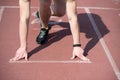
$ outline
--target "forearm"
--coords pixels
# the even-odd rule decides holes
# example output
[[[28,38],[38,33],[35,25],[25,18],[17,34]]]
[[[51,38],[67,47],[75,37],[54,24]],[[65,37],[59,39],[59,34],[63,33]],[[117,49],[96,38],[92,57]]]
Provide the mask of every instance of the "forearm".
[[[30,9],[30,1],[25,0],[27,1],[23,0],[19,0],[20,12],[20,16],[19,29],[20,43],[20,48],[25,48],[26,50],[27,44],[27,39],[28,27],[29,23]]]
[[[76,3],[75,0],[67,0],[67,5],[66,6],[68,18],[70,24],[70,28],[72,33],[73,39],[73,44],[80,44],[80,38],[79,29],[77,17],[76,7]]]

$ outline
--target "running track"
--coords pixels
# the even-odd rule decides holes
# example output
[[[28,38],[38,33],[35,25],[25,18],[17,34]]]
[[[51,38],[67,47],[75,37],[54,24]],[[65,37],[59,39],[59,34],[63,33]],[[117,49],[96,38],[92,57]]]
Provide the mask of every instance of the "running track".
[[[18,0],[0,0],[0,60],[0,80],[120,80],[120,52],[119,54],[120,48],[120,43],[119,45],[120,37],[119,38],[120,30],[120,0],[94,0],[90,1],[86,0],[77,0],[78,8],[77,6],[79,22],[81,29],[80,31],[82,46],[85,50],[85,53],[89,55],[86,56],[92,61],[88,62],[83,62],[76,58],[75,60],[70,60],[70,59],[72,52],[72,37],[69,28],[69,24],[68,24],[66,15],[60,18],[51,18],[51,22],[52,20],[53,22],[48,23],[53,25],[51,30],[49,36],[48,42],[44,45],[40,45],[36,44],[35,39],[37,35],[39,32],[39,24],[38,20],[34,17],[34,12],[36,11],[39,4],[38,0],[32,0],[31,15],[31,19],[30,23],[28,41],[29,61],[27,62],[23,60],[11,63],[10,64],[9,59],[14,55],[16,50],[19,46],[18,26],[19,18],[19,13]]]

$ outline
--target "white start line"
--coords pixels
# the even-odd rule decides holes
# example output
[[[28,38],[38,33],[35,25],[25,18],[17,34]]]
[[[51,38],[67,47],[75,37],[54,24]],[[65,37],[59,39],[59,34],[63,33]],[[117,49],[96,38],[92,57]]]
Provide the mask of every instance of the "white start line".
[[[38,61],[9,61],[9,63],[66,63],[64,64],[72,63],[70,64],[75,63],[93,63],[91,61],[87,61],[75,60],[42,60]]]

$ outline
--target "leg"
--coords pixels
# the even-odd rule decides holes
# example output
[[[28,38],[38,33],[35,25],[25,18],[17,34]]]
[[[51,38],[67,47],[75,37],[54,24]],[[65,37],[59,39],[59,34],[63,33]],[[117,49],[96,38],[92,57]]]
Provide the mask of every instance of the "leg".
[[[41,27],[40,32],[36,39],[36,42],[39,44],[44,44],[46,41],[49,31],[48,22],[51,15],[50,4],[51,6],[51,0],[40,0],[40,8],[39,13],[40,17]]]
[[[50,7],[48,9],[50,9],[51,12],[51,15],[50,16],[57,16],[60,17],[63,16],[65,13],[66,12],[66,0],[53,0],[53,2],[50,1],[48,1],[48,4],[47,7]],[[42,7],[44,5],[44,3],[41,4],[40,6],[41,7],[41,11],[43,10],[43,7]],[[46,3],[46,1],[44,1]],[[46,9],[45,7],[44,9]],[[39,10],[38,11],[39,12]],[[62,5],[62,6],[61,5]],[[44,13],[44,12],[43,12]],[[41,14],[42,14],[42,13]]]
[[[68,18],[70,25],[71,30],[73,38],[73,44],[80,44],[80,38],[79,31],[79,27],[77,19],[77,15],[76,4],[75,0],[67,0],[67,2],[66,6]],[[80,58],[82,60],[90,60],[84,56],[83,57],[83,52],[84,52],[82,48],[80,47],[74,47],[73,52],[73,57],[71,58],[74,58],[76,56]]]
[[[66,12],[66,0],[53,0],[54,2],[51,6],[51,10],[52,16],[58,16],[59,17],[64,16],[64,15]],[[62,6],[61,7],[61,5],[62,5]]]
[[[38,15],[40,15],[40,19],[41,25],[42,26],[39,34],[36,39],[36,42],[39,44],[44,44],[47,38],[49,31],[48,22],[51,15],[58,16],[60,16],[64,14],[65,12],[64,13],[62,12],[66,10],[62,7],[60,6],[63,5],[64,5],[65,8],[65,1],[63,0],[54,0],[54,5],[53,3],[51,7],[51,0],[40,0],[40,11],[39,9],[40,14]]]
[[[15,57],[11,59],[11,61],[15,61],[21,59],[21,58],[25,58],[27,61],[27,49],[26,51],[27,45],[27,34],[28,30],[27,32],[28,28],[27,30],[29,22],[30,10],[30,0],[19,0],[20,10],[20,16],[19,29],[20,43],[20,47],[17,51]]]
[[[48,29],[48,22],[51,15],[50,4],[51,6],[51,0],[40,0],[40,11],[39,9],[40,13],[39,16],[40,14],[40,19],[42,26],[42,28],[44,28]]]
[[[41,19],[41,23],[43,28],[48,28],[48,23],[50,16],[59,16],[59,17],[64,15],[65,14],[66,6],[66,1],[64,0],[54,0],[54,2],[55,3],[51,4],[51,0],[40,0],[40,7],[36,14],[38,19],[39,18]],[[40,13],[39,15],[37,14]],[[61,7],[61,5],[62,5],[62,6]],[[39,16],[40,14],[40,17]]]
[[[61,16],[65,14],[65,0],[54,0],[54,2],[51,6],[51,0],[40,0],[40,11],[39,9],[40,13],[39,16],[40,14],[40,21],[42,26],[39,34],[36,39],[36,42],[39,44],[44,44],[47,38],[49,31],[50,28],[48,27],[48,23],[50,16]]]

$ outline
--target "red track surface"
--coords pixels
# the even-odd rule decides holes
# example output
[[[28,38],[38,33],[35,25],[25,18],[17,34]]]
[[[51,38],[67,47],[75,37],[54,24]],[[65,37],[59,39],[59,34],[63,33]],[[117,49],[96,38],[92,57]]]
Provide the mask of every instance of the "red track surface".
[[[60,22],[58,23],[53,23],[57,25],[52,26],[52,28],[49,35],[49,40],[46,45],[40,46],[42,45],[37,45],[35,41],[36,37],[39,32],[39,25],[38,23],[30,24],[29,31],[28,41],[29,45],[28,50],[30,55],[29,60],[28,62],[23,62],[22,60],[18,62],[14,63],[9,63],[9,59],[14,55],[16,50],[19,46],[18,25],[19,19],[19,15],[18,0],[0,0],[0,60],[0,80],[120,80],[120,71],[119,73],[120,67],[120,56],[119,52],[120,46],[119,42],[120,40],[119,33],[120,35],[120,0],[94,0],[90,1],[86,0],[77,0],[78,8],[78,12],[79,22],[81,27],[81,31],[80,31],[82,46],[85,50],[88,55],[87,57],[91,59],[91,63],[81,63],[75,62],[79,59],[72,60],[71,62],[67,62],[71,56],[72,54],[72,37],[69,28],[66,15],[60,18],[53,18],[50,20],[54,20]],[[39,7],[38,6],[39,4],[38,0],[32,0],[32,7]],[[38,9],[36,8],[32,8],[30,13],[32,13]],[[31,23],[36,18],[31,15]]]

